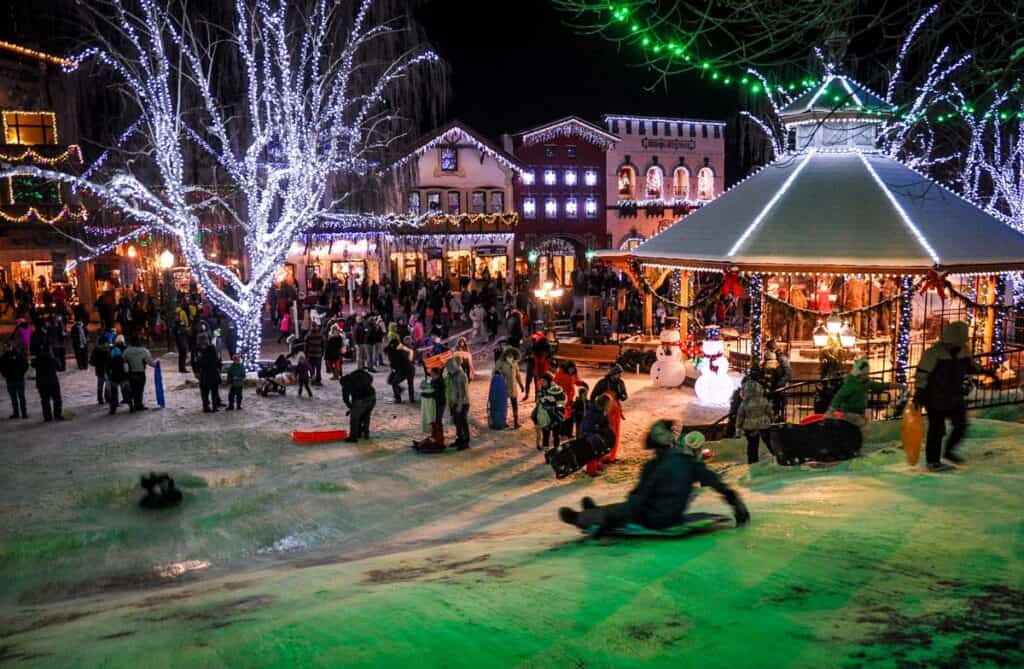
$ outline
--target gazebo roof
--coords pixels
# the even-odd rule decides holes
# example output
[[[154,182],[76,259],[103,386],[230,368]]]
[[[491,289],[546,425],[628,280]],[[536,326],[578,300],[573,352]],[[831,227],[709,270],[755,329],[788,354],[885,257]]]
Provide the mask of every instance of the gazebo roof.
[[[848,110],[873,111],[890,111],[890,106],[880,96],[858,82],[844,75],[830,74],[821,83],[793,100],[779,111],[784,123],[787,118],[815,112],[826,113]]]
[[[954,272],[994,272],[1024,269],[1024,236],[949,190],[892,158],[871,152],[810,152],[782,157],[635,249],[631,255],[642,262],[712,268],[733,266],[752,271],[802,271],[806,272],[922,274],[935,266]]]

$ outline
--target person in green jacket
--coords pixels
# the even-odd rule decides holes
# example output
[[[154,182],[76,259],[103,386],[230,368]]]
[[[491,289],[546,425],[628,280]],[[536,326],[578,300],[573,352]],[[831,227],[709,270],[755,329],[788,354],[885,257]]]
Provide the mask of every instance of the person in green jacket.
[[[228,404],[227,410],[242,409],[242,391],[246,374],[245,368],[241,360],[240,355],[236,354],[232,356],[232,363],[229,367],[227,373],[227,380],[229,385]]]
[[[854,363],[850,374],[846,376],[840,389],[833,398],[826,417],[835,417],[835,412],[843,412],[842,419],[860,428],[863,434],[867,432],[867,425],[866,412],[869,393],[889,390],[889,385],[882,382],[871,381],[869,377],[870,367],[867,359],[861,358]]]

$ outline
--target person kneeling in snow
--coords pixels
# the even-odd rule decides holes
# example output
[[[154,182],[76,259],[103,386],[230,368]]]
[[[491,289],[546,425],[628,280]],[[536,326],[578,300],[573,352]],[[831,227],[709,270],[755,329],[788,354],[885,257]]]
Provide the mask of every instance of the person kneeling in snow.
[[[665,529],[682,523],[694,484],[698,482],[719,492],[733,508],[737,526],[749,522],[750,514],[736,492],[728,486],[699,460],[688,453],[672,448],[676,441],[671,421],[660,420],[652,426],[644,447],[654,451],[654,457],[644,465],[639,482],[624,503],[597,506],[589,496],[582,500],[583,511],[577,511],[564,506],[558,511],[562,521],[586,529],[599,525],[598,535],[629,523],[638,524],[651,529]]]

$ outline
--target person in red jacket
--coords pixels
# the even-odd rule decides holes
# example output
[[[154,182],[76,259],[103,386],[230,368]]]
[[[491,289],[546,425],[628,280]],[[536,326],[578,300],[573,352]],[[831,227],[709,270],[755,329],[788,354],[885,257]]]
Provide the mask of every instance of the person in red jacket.
[[[533,375],[536,386],[539,390],[540,379],[551,369],[551,363],[550,359],[551,349],[550,343],[543,332],[536,332],[531,337],[531,348],[533,360]]]
[[[563,389],[566,399],[562,434],[566,437],[571,437],[573,428],[572,409],[576,394],[576,388],[581,387],[589,391],[589,385],[579,378],[575,364],[571,361],[562,361],[554,375],[554,383]]]

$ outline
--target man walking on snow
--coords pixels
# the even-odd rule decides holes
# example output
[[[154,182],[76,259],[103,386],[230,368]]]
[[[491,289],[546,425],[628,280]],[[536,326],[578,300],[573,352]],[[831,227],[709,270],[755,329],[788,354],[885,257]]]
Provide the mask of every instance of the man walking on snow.
[[[728,486],[700,460],[685,452],[672,448],[676,440],[670,420],[659,420],[652,427],[646,439],[645,448],[654,451],[654,457],[644,465],[639,482],[624,503],[597,506],[589,496],[582,500],[583,511],[577,511],[564,506],[558,511],[562,521],[586,529],[599,525],[598,535],[629,523],[635,523],[651,529],[663,529],[681,524],[689,502],[694,484],[698,482],[719,492],[733,508],[737,526],[749,521],[750,513],[735,491]]]

